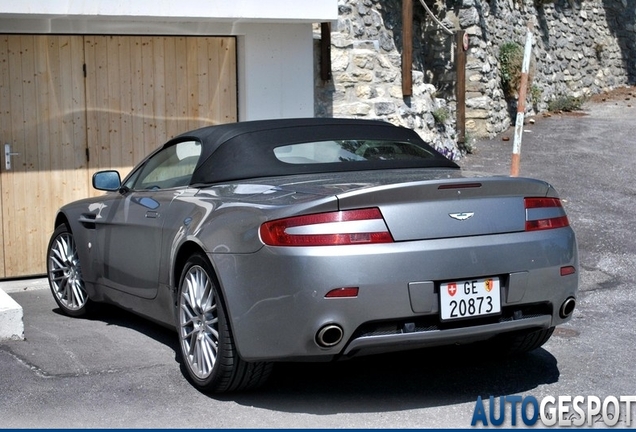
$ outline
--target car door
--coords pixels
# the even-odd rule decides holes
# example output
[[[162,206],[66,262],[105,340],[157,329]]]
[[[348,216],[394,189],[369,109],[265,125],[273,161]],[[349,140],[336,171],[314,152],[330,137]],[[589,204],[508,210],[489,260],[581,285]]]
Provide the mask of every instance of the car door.
[[[163,225],[170,224],[168,210],[175,198],[180,195],[189,183],[200,154],[200,143],[192,141],[184,141],[163,149],[152,156],[133,172],[124,183],[119,195],[110,203],[111,207],[107,212],[105,225],[98,235],[102,250],[103,265],[101,282],[107,286],[143,298],[155,298],[158,289],[161,260]]]

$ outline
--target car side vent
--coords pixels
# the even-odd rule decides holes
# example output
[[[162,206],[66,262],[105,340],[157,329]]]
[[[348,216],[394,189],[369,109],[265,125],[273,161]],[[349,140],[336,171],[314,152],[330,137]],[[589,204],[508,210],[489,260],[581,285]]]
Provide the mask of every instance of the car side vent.
[[[96,227],[95,221],[97,214],[83,213],[78,220],[78,222],[82,224],[85,228],[90,229],[95,229]]]

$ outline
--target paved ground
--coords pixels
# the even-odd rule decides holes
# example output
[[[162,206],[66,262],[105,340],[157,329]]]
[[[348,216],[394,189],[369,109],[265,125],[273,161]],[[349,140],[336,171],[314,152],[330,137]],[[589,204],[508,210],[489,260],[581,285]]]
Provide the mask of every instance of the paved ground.
[[[469,427],[477,397],[508,395],[556,396],[563,395],[596,395],[600,397],[636,394],[636,375],[632,364],[636,354],[636,293],[636,241],[632,230],[636,219],[636,108],[629,106],[636,101],[622,98],[586,106],[584,115],[556,115],[527,126],[522,147],[521,175],[543,178],[553,184],[562,195],[579,240],[581,288],[579,304],[571,322],[559,328],[545,347],[520,358],[506,359],[487,358],[465,349],[425,350],[407,354],[387,355],[334,364],[280,364],[269,386],[257,392],[219,397],[200,394],[185,380],[175,355],[177,348],[175,334],[115,308],[106,307],[90,319],[71,319],[60,314],[48,291],[32,281],[14,285],[10,295],[24,308],[26,341],[0,342],[0,427],[122,427],[303,428],[380,427],[384,428]],[[467,168],[508,174],[512,141],[495,140],[476,143],[475,152],[461,163]]]

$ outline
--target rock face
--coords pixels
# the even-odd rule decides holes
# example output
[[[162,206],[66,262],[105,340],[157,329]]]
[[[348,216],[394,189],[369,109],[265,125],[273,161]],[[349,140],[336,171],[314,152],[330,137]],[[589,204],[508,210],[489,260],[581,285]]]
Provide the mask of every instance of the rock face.
[[[525,107],[530,114],[546,110],[550,101],[560,97],[584,97],[636,81],[636,0],[435,0],[424,0],[443,25],[451,30],[465,30],[469,40],[466,69],[466,136],[493,136],[509,127],[516,111],[516,101],[504,94],[500,75],[499,52],[501,45],[511,42],[525,44],[528,23],[533,22],[533,77]],[[402,0],[339,0],[339,20],[332,26],[331,41],[332,80],[324,82],[316,70],[315,116],[348,117],[382,119],[416,130],[423,138],[452,159],[459,159],[464,148],[458,148],[455,124],[455,37],[444,32],[426,12],[418,0],[414,0],[413,77],[412,97],[402,97]],[[320,63],[320,34],[316,26],[316,66]]]

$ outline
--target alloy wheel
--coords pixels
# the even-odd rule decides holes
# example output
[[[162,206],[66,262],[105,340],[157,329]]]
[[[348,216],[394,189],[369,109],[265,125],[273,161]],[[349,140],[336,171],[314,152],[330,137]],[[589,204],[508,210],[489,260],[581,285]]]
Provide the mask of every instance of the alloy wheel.
[[[184,358],[193,374],[200,379],[207,379],[211,374],[217,361],[219,350],[219,325],[217,301],[213,284],[204,268],[194,264],[188,270],[183,279],[179,302],[180,339]]]
[[[79,311],[87,305],[88,297],[84,285],[79,259],[75,242],[73,236],[70,232],[64,230],[53,239],[49,248],[48,261],[48,275],[51,288],[58,303],[65,311],[75,312]]]

